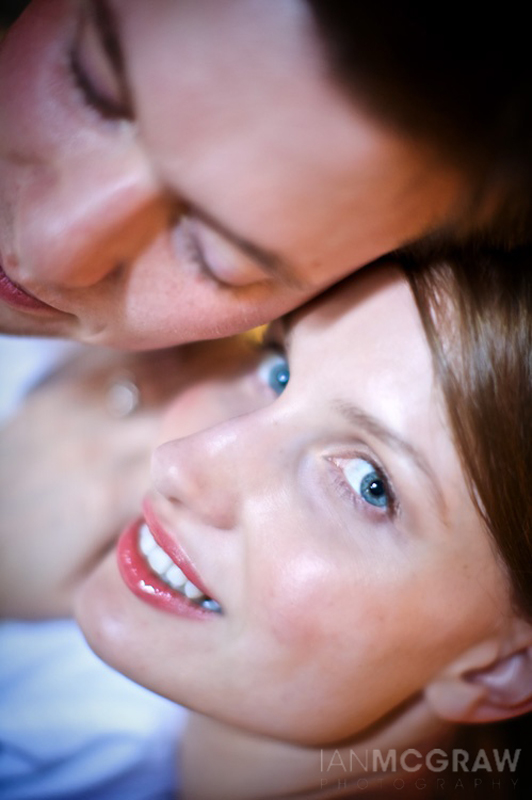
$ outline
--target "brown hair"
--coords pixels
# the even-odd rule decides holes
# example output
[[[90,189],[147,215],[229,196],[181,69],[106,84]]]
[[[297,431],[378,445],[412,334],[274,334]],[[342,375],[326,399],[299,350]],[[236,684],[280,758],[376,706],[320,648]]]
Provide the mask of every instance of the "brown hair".
[[[405,134],[431,143],[442,157],[461,170],[470,181],[470,196],[466,198],[466,214],[460,214],[463,227],[446,232],[456,238],[481,231],[487,243],[506,247],[532,240],[532,60],[530,56],[529,30],[523,6],[511,1],[482,7],[482,13],[463,15],[463,5],[448,3],[438,5],[379,0],[364,3],[345,0],[306,0],[313,14],[333,79],[380,120]]]
[[[413,255],[403,258],[406,275],[416,300],[432,352],[456,442],[470,486],[471,494],[504,561],[512,584],[516,610],[532,621],[532,367],[532,248],[522,248],[509,253],[470,249],[428,262]]]

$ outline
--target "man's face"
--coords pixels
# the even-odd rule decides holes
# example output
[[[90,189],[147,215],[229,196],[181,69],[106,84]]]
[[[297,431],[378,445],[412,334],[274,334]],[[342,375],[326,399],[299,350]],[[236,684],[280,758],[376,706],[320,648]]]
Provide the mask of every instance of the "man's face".
[[[139,0],[36,0],[4,42],[0,60],[0,328],[6,332],[60,335],[129,348],[149,348],[234,333],[279,316],[368,261],[447,222],[459,199],[462,184],[425,149],[382,127],[341,92],[330,77],[317,32],[303,0],[267,3],[256,0],[154,0],[148,4]]]

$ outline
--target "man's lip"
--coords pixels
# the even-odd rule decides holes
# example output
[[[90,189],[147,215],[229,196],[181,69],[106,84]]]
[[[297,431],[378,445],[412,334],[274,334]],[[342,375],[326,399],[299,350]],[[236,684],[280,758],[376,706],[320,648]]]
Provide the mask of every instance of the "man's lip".
[[[154,538],[157,543],[177,565],[188,579],[198,587],[203,593],[209,597],[214,597],[211,593],[205,586],[202,580],[182,548],[172,536],[167,532],[158,519],[148,498],[145,498],[142,505],[145,520]]]
[[[38,299],[29,293],[19,285],[13,282],[6,273],[0,263],[0,299],[12,306],[19,309],[35,311],[41,311],[58,313],[58,309]]]

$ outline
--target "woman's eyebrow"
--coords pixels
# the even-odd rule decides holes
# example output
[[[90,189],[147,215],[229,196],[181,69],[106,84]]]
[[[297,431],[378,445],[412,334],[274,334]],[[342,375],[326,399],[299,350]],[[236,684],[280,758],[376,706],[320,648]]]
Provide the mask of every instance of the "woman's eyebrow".
[[[292,337],[292,327],[289,321],[292,312],[270,322],[265,328],[262,340],[262,345],[267,346],[280,346],[288,358],[289,357]]]
[[[294,266],[289,263],[286,259],[271,251],[245,239],[229,229],[222,223],[214,218],[204,209],[191,202],[186,204],[190,212],[200,220],[230,242],[238,249],[255,261],[264,272],[287,287],[295,290],[302,291],[311,289],[310,283],[299,277]]]
[[[404,439],[397,433],[388,427],[381,421],[355,404],[345,400],[334,400],[333,405],[348,422],[366,431],[372,436],[379,439],[388,447],[405,456],[427,477],[436,501],[442,512],[445,513],[446,509],[445,499],[440,485],[435,474],[430,465],[421,453],[410,443]]]

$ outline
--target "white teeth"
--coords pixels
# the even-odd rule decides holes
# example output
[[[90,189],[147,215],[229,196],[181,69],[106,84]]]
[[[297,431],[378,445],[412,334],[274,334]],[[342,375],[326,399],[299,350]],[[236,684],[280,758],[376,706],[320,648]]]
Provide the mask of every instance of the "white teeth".
[[[154,538],[149,529],[145,523],[140,527],[139,538],[139,548],[143,555],[147,556],[157,545]]]
[[[187,581],[187,578],[178,566],[172,562],[171,566],[167,569],[163,577],[163,578],[171,587],[175,589],[179,589],[184,586]]]
[[[201,602],[202,607],[208,610],[216,612],[220,612],[222,611],[221,607],[218,602],[212,599],[208,598]]]
[[[162,577],[164,572],[173,564],[172,560],[160,547],[156,546],[147,556],[147,560],[150,566],[156,573]]]
[[[173,589],[181,593],[207,610],[215,612],[221,612],[221,606],[214,600],[206,596],[192,581],[188,580],[183,572],[157,543],[145,522],[139,529],[138,544],[140,552],[145,556],[147,562],[154,573]]]
[[[205,597],[202,591],[197,587],[188,579],[184,587],[184,594],[190,599],[197,599],[201,597]]]

